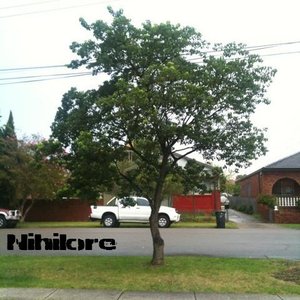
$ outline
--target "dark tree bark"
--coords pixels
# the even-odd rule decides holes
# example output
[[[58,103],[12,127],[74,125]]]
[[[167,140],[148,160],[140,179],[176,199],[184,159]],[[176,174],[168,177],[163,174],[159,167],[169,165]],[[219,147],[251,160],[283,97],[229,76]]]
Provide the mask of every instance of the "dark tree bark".
[[[162,195],[164,182],[168,172],[168,154],[165,154],[162,159],[159,177],[158,178],[154,195],[153,200],[151,203],[151,214],[149,219],[150,223],[150,228],[152,237],[153,245],[153,254],[151,264],[156,266],[164,264],[164,241],[161,236],[158,225],[158,220],[159,210],[161,205],[162,199]]]
[[[153,254],[151,264],[155,266],[164,264],[164,241],[161,236],[160,233],[158,226],[158,211],[152,211],[150,218],[150,228],[152,237],[153,245]]]

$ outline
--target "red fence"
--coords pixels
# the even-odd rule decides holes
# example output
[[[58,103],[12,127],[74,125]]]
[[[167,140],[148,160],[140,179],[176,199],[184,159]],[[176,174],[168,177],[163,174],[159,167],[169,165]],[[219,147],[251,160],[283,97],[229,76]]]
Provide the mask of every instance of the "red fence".
[[[220,197],[220,191],[216,191],[211,194],[201,195],[174,195],[172,199],[173,203],[173,207],[177,209],[180,213],[198,213],[200,212],[205,213],[211,213],[220,210],[221,206]]]
[[[89,220],[90,210],[90,205],[89,201],[86,201],[78,199],[68,199],[70,200],[52,201],[38,201],[34,204],[26,217],[25,221],[85,221]],[[103,202],[99,202],[99,205],[103,204]]]

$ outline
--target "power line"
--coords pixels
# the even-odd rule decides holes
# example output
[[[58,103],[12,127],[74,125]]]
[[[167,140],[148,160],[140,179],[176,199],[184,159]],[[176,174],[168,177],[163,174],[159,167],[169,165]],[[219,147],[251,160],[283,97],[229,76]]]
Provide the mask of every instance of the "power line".
[[[271,47],[276,46],[281,46],[295,44],[299,44],[300,42],[300,41],[292,41],[288,42],[282,42],[269,44],[265,44],[257,46],[251,46],[245,47],[249,49],[249,48],[253,48],[268,47],[273,46]]]
[[[262,54],[258,56],[260,57],[267,57],[276,56],[287,55],[296,54],[300,53],[300,49],[299,51],[283,52],[276,53]],[[240,56],[237,56],[235,57],[231,57],[223,58],[224,61],[231,61],[238,60],[244,57]],[[199,57],[200,58],[194,58],[193,60],[195,64],[200,64],[204,63],[204,62],[203,58]],[[215,55],[212,57],[218,58],[222,58],[222,56],[220,54],[219,56]]]
[[[255,46],[247,46],[246,45],[245,50],[252,51],[259,51],[277,47],[282,46],[292,45],[295,44],[300,44],[300,41],[293,41],[289,42],[284,42],[268,44],[261,45]],[[204,52],[205,54],[216,53],[216,56],[218,53],[222,53],[222,50],[210,50],[212,51],[208,51]],[[192,57],[194,58],[190,58],[189,61],[199,60],[203,58],[201,57]],[[296,53],[298,52],[282,52],[279,54],[291,54]],[[268,56],[277,55],[277,54],[263,54],[259,56]]]
[[[25,67],[8,68],[6,68],[0,69],[0,72],[13,71],[31,70],[37,69],[41,69],[58,68],[67,67],[67,65],[49,65],[47,66],[41,66]]]
[[[66,64],[62,65],[62,64],[58,65],[54,65],[38,66],[23,67],[3,68],[0,69],[0,72],[13,71],[18,71],[29,70],[40,69],[61,68],[66,68],[69,66]],[[261,50],[279,46],[283,46],[295,44],[300,44],[300,41],[292,41],[288,42],[284,42],[268,44],[253,46],[248,46],[244,48],[250,50],[252,51]],[[260,56],[268,56],[281,55],[298,53],[298,51],[293,51],[295,52],[284,52],[269,54],[263,54]],[[207,53],[217,53],[222,51],[207,51],[203,53],[209,54]],[[191,61],[201,59],[201,57],[191,58],[188,60]]]
[[[26,7],[31,6],[44,4],[45,3],[56,2],[59,0],[52,0],[40,1],[40,0],[37,2],[33,2],[24,4],[12,5],[13,6],[0,7],[0,10],[9,9],[22,7]]]
[[[299,51],[284,52],[278,53],[274,53],[259,55],[263,57],[268,56],[278,56],[283,55],[296,54],[300,53],[300,49]]]
[[[90,75],[88,74],[92,75],[92,72],[76,72],[74,73],[62,73],[52,74],[38,75],[22,76],[16,77],[0,78],[0,80],[9,80],[26,79],[33,78],[56,77],[72,75]]]
[[[17,17],[21,16],[37,14],[45,13],[58,11],[72,9],[77,8],[90,6],[104,4],[102,3],[107,3],[108,1],[100,1],[102,2],[97,1],[99,2],[95,2],[89,3],[76,5],[63,7],[58,8],[48,9],[36,11],[27,12],[15,14],[0,16],[0,19],[4,19],[13,17]],[[119,1],[121,0],[113,0],[109,1],[111,2]]]
[[[79,77],[84,76],[91,75],[91,73],[87,74],[82,74],[66,76],[59,77],[53,78],[36,79],[32,80],[16,81],[14,82],[0,83],[0,87],[2,85],[8,85],[24,83],[28,83],[44,81],[54,80],[61,79],[71,78],[75,77]]]
[[[91,75],[93,74],[90,72],[80,72],[82,73],[78,73],[62,74],[54,74],[44,75],[28,76],[9,78],[0,78],[0,80],[13,80],[31,78],[40,78],[42,77],[44,79],[39,79],[23,81],[17,81],[4,83],[0,83],[0,85],[8,85],[20,83],[28,83],[35,82],[52,80],[57,79],[61,79],[75,77]],[[272,56],[276,56],[294,54],[300,54],[300,49],[299,51],[283,52],[279,53],[275,53],[260,55],[261,57]],[[198,64],[203,62],[200,61],[198,62],[194,62]],[[44,78],[46,77],[57,77],[55,78]],[[227,60],[231,60],[229,57]],[[61,76],[64,75],[66,76]]]
[[[33,75],[14,77],[0,78],[0,80],[14,80],[35,78],[37,79],[29,80],[15,81],[11,82],[1,83],[0,85],[5,85],[21,83],[27,83],[41,81],[74,77],[92,75],[92,72],[78,72],[74,73],[63,73],[51,74],[37,75]],[[38,66],[24,67],[6,68],[0,69],[0,72],[13,71],[17,71],[36,70],[40,69],[61,68],[66,68],[68,65],[49,65],[47,66]],[[299,44],[300,41],[291,41],[289,42],[285,42],[269,44],[254,46],[245,47],[252,50],[260,50],[275,47],[295,44]],[[282,52],[261,54],[260,57],[275,56],[296,54],[300,53],[300,49],[296,51],[288,51]],[[187,60],[194,61],[198,64],[203,62],[202,57],[196,58],[190,58]],[[206,53],[217,53],[213,56],[217,56],[218,51],[209,51]],[[231,58],[226,59],[231,61]],[[234,59],[239,59],[238,57]]]

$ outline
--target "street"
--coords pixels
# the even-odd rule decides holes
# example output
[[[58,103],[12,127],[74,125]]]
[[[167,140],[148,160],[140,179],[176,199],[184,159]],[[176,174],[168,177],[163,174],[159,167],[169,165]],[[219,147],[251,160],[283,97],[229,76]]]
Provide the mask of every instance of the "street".
[[[93,255],[116,256],[152,256],[152,242],[149,228],[100,228],[29,229],[4,229],[0,231],[0,255]],[[175,228],[161,229],[161,233],[165,243],[165,255],[198,255],[216,257],[277,258],[296,260],[300,260],[300,230],[286,229],[279,227],[272,228],[213,229],[183,229]],[[45,250],[45,244],[43,239],[49,239],[58,250]],[[34,246],[34,240],[37,245],[38,243],[35,237],[39,237],[39,243],[42,246],[40,250]],[[28,243],[28,250],[19,250],[24,248],[25,239]],[[112,246],[111,240],[116,242],[115,249]],[[22,244],[21,242],[21,235],[24,235]]]

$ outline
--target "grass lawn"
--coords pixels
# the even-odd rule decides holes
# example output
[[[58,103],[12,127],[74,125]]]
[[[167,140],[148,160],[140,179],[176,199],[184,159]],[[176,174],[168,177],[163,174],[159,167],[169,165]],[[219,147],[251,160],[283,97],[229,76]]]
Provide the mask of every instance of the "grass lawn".
[[[167,256],[164,267],[153,267],[149,266],[150,257],[107,257],[101,256],[85,257],[71,256],[65,257],[33,256],[0,256],[0,267],[3,271],[0,275],[0,287],[76,288],[83,288],[135,291],[185,291],[208,292],[251,293],[284,294],[295,294],[300,295],[300,280],[299,276],[300,262],[295,262],[280,260],[215,258],[187,256]]]
[[[216,221],[214,216],[208,215],[209,216],[197,215],[183,214],[179,223],[172,224],[170,228],[216,228]],[[96,221],[93,222],[89,221],[84,222],[22,222],[17,225],[18,228],[96,228],[100,226],[100,222]],[[121,224],[121,228],[140,227],[148,228],[150,224],[128,223]],[[239,227],[233,222],[226,222],[226,228],[231,229],[236,229]]]
[[[23,222],[18,224],[16,228],[96,228],[100,227],[99,222],[92,222],[89,221],[85,222]],[[170,228],[216,228],[216,222],[195,222],[189,221],[191,222],[181,222],[174,224],[172,224]],[[129,228],[133,227],[144,228],[149,228],[149,224],[129,223],[123,223],[119,228]],[[226,228],[231,229],[236,229],[239,227],[233,222],[226,222]]]
[[[281,224],[279,225],[285,228],[295,229],[300,230],[300,224]]]

